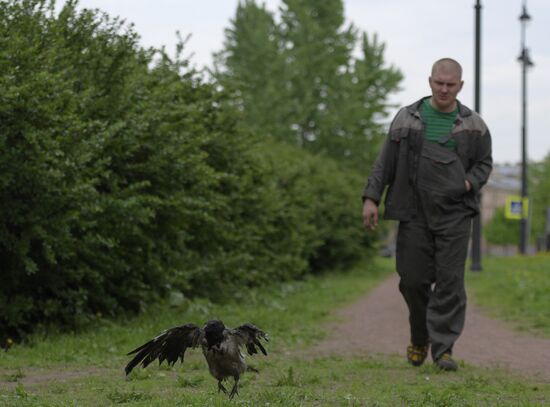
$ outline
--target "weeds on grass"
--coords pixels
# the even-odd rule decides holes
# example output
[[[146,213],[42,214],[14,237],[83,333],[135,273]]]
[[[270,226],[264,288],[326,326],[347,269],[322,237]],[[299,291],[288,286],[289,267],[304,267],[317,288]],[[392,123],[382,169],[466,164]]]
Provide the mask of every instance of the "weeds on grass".
[[[294,370],[292,366],[288,368],[287,374],[279,378],[276,383],[275,386],[279,387],[284,386],[296,387],[298,384],[294,375]]]
[[[33,407],[41,405],[37,401],[37,397],[27,391],[23,384],[19,383],[17,385],[11,394],[1,396],[0,400],[0,404],[4,407],[8,407],[17,406],[17,407],[26,406]]]
[[[17,371],[13,373],[4,375],[4,377],[5,381],[10,382],[17,382],[21,379],[27,376],[25,374],[21,369],[17,369]]]
[[[138,368],[140,369],[134,369],[127,377],[126,375],[126,380],[130,381],[134,381],[147,380],[151,378],[152,374],[152,370],[144,369]]]
[[[420,394],[420,398],[416,393],[413,398],[406,395],[401,395],[402,400],[407,406],[414,407],[443,407],[450,406],[456,407],[465,406],[463,407],[471,406],[471,402],[463,398],[462,396],[451,389],[447,388],[441,390],[433,388]]]
[[[177,380],[176,378],[177,383],[180,387],[187,388],[195,388],[197,387],[204,382],[204,377],[200,376],[193,376],[189,377],[185,376],[179,376],[178,374]]]
[[[27,399],[29,396],[29,392],[28,394],[23,384],[18,384],[15,389],[15,394],[18,398],[23,399]]]
[[[133,389],[129,391],[124,391],[116,389],[107,394],[107,399],[113,403],[120,404],[138,401],[145,401],[153,399],[151,395],[143,392],[136,391]]]

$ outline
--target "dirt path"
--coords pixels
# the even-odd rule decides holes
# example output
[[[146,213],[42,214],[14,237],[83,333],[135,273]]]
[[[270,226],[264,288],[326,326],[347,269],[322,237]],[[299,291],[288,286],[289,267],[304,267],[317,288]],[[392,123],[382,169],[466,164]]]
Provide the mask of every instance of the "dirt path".
[[[314,349],[316,353],[329,354],[351,354],[363,352],[377,354],[398,354],[405,358],[405,349],[409,340],[409,335],[407,317],[409,313],[398,289],[398,277],[395,275],[385,281],[366,296],[353,304],[337,312],[343,322],[335,325],[331,335]],[[455,357],[469,364],[488,367],[501,367],[522,375],[533,377],[544,382],[550,382],[550,340],[532,337],[512,330],[503,323],[483,316],[470,300],[467,310],[465,330],[455,345],[454,352]]]
[[[111,372],[107,369],[89,367],[78,370],[58,369],[36,368],[31,367],[22,369],[22,376],[12,379],[8,378],[18,372],[12,369],[6,370],[0,368],[0,390],[4,390],[8,389],[13,390],[19,384],[26,386],[24,388],[47,384],[60,383],[92,376],[97,376]]]

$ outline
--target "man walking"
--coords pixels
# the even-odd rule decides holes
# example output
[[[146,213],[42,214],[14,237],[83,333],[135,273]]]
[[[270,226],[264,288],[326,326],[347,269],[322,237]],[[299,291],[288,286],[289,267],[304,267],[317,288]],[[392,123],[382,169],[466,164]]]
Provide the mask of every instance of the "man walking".
[[[399,220],[396,251],[396,268],[400,278],[399,289],[408,305],[411,342],[407,349],[407,359],[413,366],[420,366],[426,359],[431,344],[432,357],[437,366],[444,370],[457,371],[458,365],[452,357],[453,346],[463,329],[465,316],[466,296],[464,285],[464,272],[472,217],[479,212],[478,192],[487,181],[492,168],[491,137],[488,128],[480,116],[459,102],[457,96],[463,86],[461,65],[453,59],[444,58],[434,62],[429,80],[431,95],[399,110],[391,124],[388,135],[374,165],[363,193],[363,218],[366,229],[374,230],[378,222],[378,207],[384,191],[388,187],[384,203],[384,218]]]

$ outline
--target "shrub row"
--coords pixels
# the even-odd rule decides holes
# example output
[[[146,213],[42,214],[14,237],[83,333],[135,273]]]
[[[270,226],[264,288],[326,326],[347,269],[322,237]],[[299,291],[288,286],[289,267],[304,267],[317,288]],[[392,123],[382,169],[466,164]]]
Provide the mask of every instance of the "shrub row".
[[[358,257],[366,246],[360,226],[358,195],[362,181],[353,173],[343,171],[331,160],[313,156],[291,147],[279,145],[239,130],[239,112],[231,108],[223,91],[186,67],[186,61],[169,59],[162,51],[140,49],[136,33],[118,21],[94,11],[77,11],[75,2],[69,0],[59,15],[53,12],[53,4],[38,0],[14,0],[0,3],[0,253],[2,272],[0,291],[0,344],[9,338],[20,339],[43,323],[75,328],[99,316],[139,310],[175,289],[189,296],[208,296],[218,300],[234,294],[237,289],[292,278],[345,264]]]

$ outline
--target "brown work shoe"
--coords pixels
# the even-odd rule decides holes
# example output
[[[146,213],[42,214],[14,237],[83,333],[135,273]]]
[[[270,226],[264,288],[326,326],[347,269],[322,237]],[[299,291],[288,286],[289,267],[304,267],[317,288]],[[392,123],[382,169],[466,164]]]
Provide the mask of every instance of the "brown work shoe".
[[[410,344],[407,348],[407,358],[408,362],[415,366],[421,366],[424,362],[428,354],[429,345],[418,345]]]
[[[448,371],[456,371],[458,370],[458,366],[457,362],[453,359],[450,352],[444,352],[436,361],[435,359],[435,363],[441,370]]]

